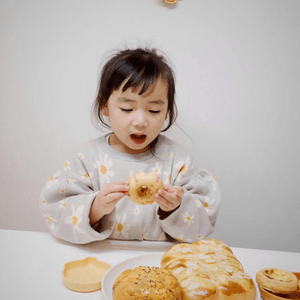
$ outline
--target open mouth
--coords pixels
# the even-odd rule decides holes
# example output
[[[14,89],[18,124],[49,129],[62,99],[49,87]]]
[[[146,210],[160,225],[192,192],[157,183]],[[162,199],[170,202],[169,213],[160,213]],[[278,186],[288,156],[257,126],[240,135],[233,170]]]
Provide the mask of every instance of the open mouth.
[[[146,139],[146,135],[141,135],[131,134],[130,136],[132,141],[136,144],[142,144],[144,143]]]

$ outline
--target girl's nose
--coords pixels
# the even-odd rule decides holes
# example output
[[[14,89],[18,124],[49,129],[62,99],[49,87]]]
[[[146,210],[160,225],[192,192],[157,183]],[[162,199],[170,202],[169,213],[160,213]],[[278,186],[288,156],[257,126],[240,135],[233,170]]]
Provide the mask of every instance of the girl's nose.
[[[145,114],[142,112],[138,112],[140,113],[137,113],[136,117],[133,123],[134,123],[134,126],[143,127],[147,126],[148,124],[147,118]]]

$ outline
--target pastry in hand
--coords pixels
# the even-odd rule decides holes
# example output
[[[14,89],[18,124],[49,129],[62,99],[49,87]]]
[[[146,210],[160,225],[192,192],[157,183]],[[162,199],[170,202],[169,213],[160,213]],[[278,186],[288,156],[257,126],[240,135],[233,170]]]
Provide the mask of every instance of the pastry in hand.
[[[157,191],[163,187],[163,183],[159,176],[155,172],[148,174],[140,171],[132,175],[129,179],[129,192],[128,192],[130,200],[138,204],[143,205],[147,205],[153,203],[155,200],[155,195]]]

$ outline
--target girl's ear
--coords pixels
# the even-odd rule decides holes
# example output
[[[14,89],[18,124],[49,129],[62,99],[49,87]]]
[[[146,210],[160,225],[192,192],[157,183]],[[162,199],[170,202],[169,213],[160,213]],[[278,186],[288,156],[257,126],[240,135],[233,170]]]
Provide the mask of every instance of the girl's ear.
[[[103,115],[107,117],[109,116],[109,113],[108,108],[106,103],[102,108],[101,110]]]

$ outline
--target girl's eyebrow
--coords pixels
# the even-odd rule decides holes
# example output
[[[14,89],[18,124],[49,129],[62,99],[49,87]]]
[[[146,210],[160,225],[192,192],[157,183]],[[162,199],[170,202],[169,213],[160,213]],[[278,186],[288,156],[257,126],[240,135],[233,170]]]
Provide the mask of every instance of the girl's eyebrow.
[[[122,98],[118,98],[117,101],[120,102],[137,102],[134,100],[123,97]]]
[[[122,98],[118,98],[117,101],[120,102],[136,102],[136,100],[134,100],[124,97],[120,97]],[[160,99],[156,100],[149,101],[149,103],[154,104],[164,105],[165,103],[166,102]]]
[[[166,102],[160,99],[158,100],[149,101],[151,102],[149,103],[164,105],[165,103]]]

